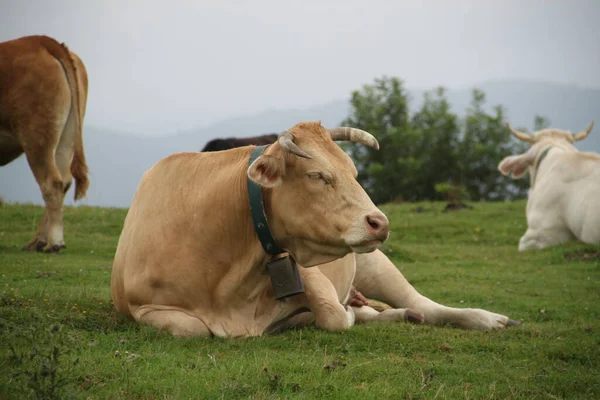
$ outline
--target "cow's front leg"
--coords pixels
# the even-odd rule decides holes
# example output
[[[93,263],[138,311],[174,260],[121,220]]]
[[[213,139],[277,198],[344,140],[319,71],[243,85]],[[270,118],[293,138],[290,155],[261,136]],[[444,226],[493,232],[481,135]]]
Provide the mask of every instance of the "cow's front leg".
[[[511,325],[518,324],[506,316],[479,309],[462,309],[443,306],[418,293],[384,254],[378,250],[372,253],[356,255],[357,266],[354,284],[366,297],[376,299],[386,303],[395,308],[409,308],[423,313],[425,323],[437,325],[450,325],[465,329],[488,330],[502,328]]]
[[[422,313],[416,310],[408,309],[394,309],[392,308],[379,311],[368,305],[369,303],[362,293],[352,286],[350,290],[349,297],[346,303],[352,307],[355,313],[356,323],[363,323],[372,321],[389,322],[404,322],[421,323],[424,321],[424,317]]]
[[[312,313],[316,324],[319,328],[330,331],[343,331],[348,329],[354,325],[355,321],[355,316],[353,308],[349,306],[345,306],[340,303],[336,289],[328,278],[317,268],[302,268],[301,273],[304,281],[305,293],[303,294],[305,303]]]
[[[354,311],[356,319],[356,323],[375,322],[375,321],[384,322],[409,322],[418,324],[424,322],[424,316],[422,312],[411,309],[391,308],[380,312],[369,306],[361,306],[359,307],[352,307]]]

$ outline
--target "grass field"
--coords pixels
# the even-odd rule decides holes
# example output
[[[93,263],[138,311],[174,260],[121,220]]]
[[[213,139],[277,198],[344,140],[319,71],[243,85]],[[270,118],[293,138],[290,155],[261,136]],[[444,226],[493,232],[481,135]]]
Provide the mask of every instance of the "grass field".
[[[240,340],[208,339],[177,339],[119,318],[111,307],[110,278],[112,260],[126,211],[122,209],[79,207],[65,208],[65,236],[68,248],[58,255],[22,252],[21,248],[31,237],[43,213],[42,207],[6,204],[0,208],[0,399],[44,398],[129,399],[339,398],[476,399],[588,399],[600,396],[600,247],[572,243],[541,251],[519,254],[516,242],[525,229],[524,202],[474,204],[475,209],[445,214],[441,202],[383,206],[392,223],[392,234],[385,251],[416,288],[429,297],[448,306],[485,308],[523,321],[524,325],[503,331],[485,332],[464,331],[452,328],[378,323],[356,326],[346,333],[327,333],[312,328],[263,337]]]

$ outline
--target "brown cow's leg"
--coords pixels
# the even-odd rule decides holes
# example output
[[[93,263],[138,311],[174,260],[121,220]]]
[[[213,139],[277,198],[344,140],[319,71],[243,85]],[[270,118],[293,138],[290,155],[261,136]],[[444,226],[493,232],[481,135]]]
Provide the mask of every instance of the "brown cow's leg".
[[[47,243],[48,227],[48,222],[47,211],[45,207],[44,214],[39,224],[35,234],[32,240],[28,244],[24,246],[23,250],[32,250],[41,251]]]
[[[58,88],[53,97],[42,98],[46,101],[30,106],[37,117],[33,119],[24,115],[18,119],[26,122],[18,128],[24,134],[18,135],[23,138],[21,144],[32,172],[40,188],[45,204],[45,213],[34,238],[25,246],[25,250],[35,250],[47,252],[58,252],[65,247],[62,216],[64,195],[71,182],[72,176],[69,168],[72,151],[74,132],[74,117],[70,111],[71,107],[70,94],[62,69],[59,64],[55,62],[57,70],[56,81]]]
[[[516,324],[506,316],[479,309],[465,309],[446,307],[431,300],[416,291],[387,257],[381,251],[377,250],[375,252],[356,255],[357,266],[354,284],[367,298],[373,298],[384,302],[396,308],[410,308],[423,313],[425,323],[439,325],[447,324],[466,329],[486,330],[500,328]]]
[[[36,152],[26,148],[25,151],[30,167],[41,190],[45,205],[45,214],[42,220],[35,236],[25,247],[26,250],[35,250],[47,252],[58,252],[64,245],[62,221],[62,213],[64,193],[64,184],[61,176],[55,164],[53,152],[53,146],[47,146],[40,149]]]
[[[361,323],[374,321],[387,322],[401,322],[424,323],[424,316],[422,312],[413,309],[393,308],[384,310],[380,312],[369,306],[362,306],[360,307],[353,307],[356,318],[356,323]]]
[[[164,306],[156,305],[143,305],[136,310],[133,314],[134,319],[139,322],[153,326],[162,331],[166,331],[177,337],[189,337],[193,336],[208,337],[212,335],[206,324],[199,319],[181,310]]]
[[[70,115],[66,123],[55,152],[55,162],[61,178],[62,184],[62,195],[59,200],[61,207],[61,213],[59,222],[60,230],[58,234],[60,235],[60,241],[59,245],[61,249],[66,247],[64,239],[64,230],[62,218],[63,214],[64,199],[67,192],[71,186],[73,178],[71,170],[71,161],[73,157],[73,146],[75,131],[75,121],[73,115]]]
[[[355,317],[352,307],[341,305],[338,294],[333,284],[323,273],[318,267],[310,268],[299,268],[304,282],[305,293],[294,296],[287,300],[291,309],[308,309],[311,311],[305,311],[290,318],[281,323],[277,323],[267,329],[266,333],[280,332],[291,328],[308,326],[314,324],[318,327],[325,330],[334,332],[347,330],[354,325]]]
[[[304,281],[305,293],[297,296],[300,298],[304,297],[305,301],[305,306],[309,308],[318,327],[330,331],[341,331],[346,330],[353,326],[355,321],[354,311],[351,307],[345,306],[340,303],[336,289],[330,280],[317,268],[301,268],[300,270]],[[304,316],[299,319],[311,318],[308,316]]]

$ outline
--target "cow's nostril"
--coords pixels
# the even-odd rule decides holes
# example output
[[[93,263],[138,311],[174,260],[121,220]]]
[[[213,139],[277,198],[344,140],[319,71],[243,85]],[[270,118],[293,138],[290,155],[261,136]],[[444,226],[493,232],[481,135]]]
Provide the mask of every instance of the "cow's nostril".
[[[377,220],[377,219],[370,216],[367,216],[367,221],[371,228],[375,230],[377,230],[380,228],[380,224]]]
[[[370,232],[378,240],[386,240],[389,232],[389,224],[387,219],[384,215],[380,214],[374,214],[366,216],[366,221],[368,224]]]

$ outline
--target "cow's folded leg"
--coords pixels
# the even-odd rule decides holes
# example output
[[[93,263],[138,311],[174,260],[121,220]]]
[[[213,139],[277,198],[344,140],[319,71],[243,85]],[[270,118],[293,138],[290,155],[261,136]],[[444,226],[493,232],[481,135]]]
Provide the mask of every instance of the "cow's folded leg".
[[[528,228],[524,235],[520,239],[518,249],[519,251],[523,251],[541,249],[558,244],[567,242],[575,239],[575,237],[568,231],[562,228],[547,227],[547,228],[536,229]]]
[[[387,322],[399,322],[424,323],[424,315],[419,311],[411,309],[388,309],[380,312],[368,306],[363,306],[359,307],[353,307],[356,319],[356,323],[362,323],[374,321]]]
[[[134,319],[141,323],[150,325],[161,331],[166,331],[175,336],[182,337],[198,336],[205,337],[211,336],[211,333],[207,326],[198,318],[179,309],[171,308],[163,306],[151,305],[145,305],[138,308],[133,314]]]
[[[302,271],[304,281],[305,293],[300,296],[305,296],[306,305],[310,310],[314,316],[317,327],[330,331],[343,331],[348,329],[354,325],[355,321],[355,315],[352,307],[342,305],[338,299],[338,295],[335,288],[329,279],[317,268],[309,268]]]
[[[358,290],[362,292],[367,298],[372,298],[386,303],[395,308],[408,308],[420,311],[424,314],[424,323],[439,325],[450,325],[465,329],[487,330],[501,328],[518,323],[502,315],[479,309],[463,309],[447,307],[437,303],[420,294],[404,277],[387,257],[378,250],[371,253],[356,255],[357,265],[354,283]]]

